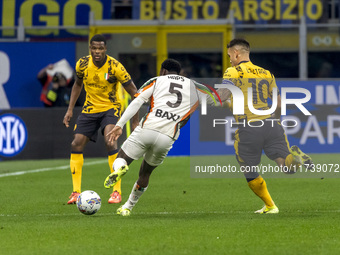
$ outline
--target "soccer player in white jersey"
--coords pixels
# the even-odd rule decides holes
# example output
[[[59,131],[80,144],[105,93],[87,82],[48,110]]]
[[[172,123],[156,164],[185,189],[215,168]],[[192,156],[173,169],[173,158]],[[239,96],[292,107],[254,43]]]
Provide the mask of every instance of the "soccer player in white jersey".
[[[144,159],[141,165],[138,179],[134,185],[129,198],[126,203],[117,210],[117,214],[124,216],[129,216],[132,209],[138,201],[141,196],[147,189],[150,175],[155,168],[162,163],[173,144],[179,135],[179,130],[188,120],[191,114],[197,107],[203,96],[210,93],[209,89],[203,85],[199,84],[194,81],[179,75],[181,68],[179,61],[168,59],[161,64],[160,76],[152,78],[143,85],[135,96],[136,97],[128,107],[112,131],[108,133],[109,141],[115,142],[122,133],[122,130],[126,122],[135,115],[142,105],[147,102],[150,102],[150,108],[147,114],[140,122],[138,126],[123,144],[113,165],[114,173],[109,175],[104,182],[105,188],[110,188],[126,173],[131,162],[138,159],[144,155]]]

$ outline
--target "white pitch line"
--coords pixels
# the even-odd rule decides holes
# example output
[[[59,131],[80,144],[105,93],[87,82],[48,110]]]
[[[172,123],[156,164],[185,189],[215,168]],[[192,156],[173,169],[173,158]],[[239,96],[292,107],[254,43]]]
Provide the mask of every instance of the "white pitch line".
[[[261,215],[257,214],[254,214],[253,211],[185,211],[183,212],[137,212],[132,214],[135,215],[151,215],[149,216],[156,215],[175,215],[196,214],[196,215],[203,214],[210,214],[214,215],[219,214],[247,214],[258,215],[258,217],[268,217],[266,216]],[[45,217],[66,216],[73,216],[82,215],[78,212],[76,213],[72,213],[50,214],[40,214],[36,215],[22,214],[0,214],[0,217],[31,217],[29,216],[38,217]],[[340,211],[340,210],[314,210],[310,211],[297,211],[300,213],[339,213]],[[102,213],[98,212],[97,215],[105,216],[109,216],[113,215],[117,216],[115,211],[114,211],[110,213]],[[279,216],[282,215],[286,215],[291,213],[289,212],[280,212]]]
[[[29,173],[33,173],[50,171],[57,170],[64,170],[70,168],[70,165],[65,165],[63,166],[62,166],[46,168],[35,169],[31,170],[14,172],[8,173],[0,174],[0,178],[3,177],[14,176],[23,175]],[[88,163],[84,163],[84,166],[93,165],[103,163],[108,161],[106,160],[99,160],[97,161],[93,161]]]
[[[191,214],[230,214],[233,212],[223,212],[225,211],[219,212],[202,212],[195,211],[191,212],[137,212],[132,215],[172,215]],[[80,215],[82,214],[78,212],[76,213],[71,213],[51,214],[39,214],[35,215],[21,214],[0,214],[0,217],[31,217],[29,216],[38,217],[46,217],[65,216],[75,216]],[[112,211],[111,213],[99,213],[98,211],[97,215],[105,216],[116,215],[116,211]],[[241,212],[237,211],[232,213],[252,213],[250,212]]]

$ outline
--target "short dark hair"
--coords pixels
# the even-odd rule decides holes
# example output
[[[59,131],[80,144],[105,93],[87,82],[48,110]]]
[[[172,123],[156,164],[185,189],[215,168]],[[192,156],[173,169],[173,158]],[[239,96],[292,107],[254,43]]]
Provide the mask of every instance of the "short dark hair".
[[[162,68],[170,72],[173,71],[177,73],[178,74],[180,73],[181,69],[181,64],[176,60],[172,59],[168,58],[170,59],[167,59],[162,63],[161,68]]]
[[[250,51],[250,46],[249,42],[244,39],[240,38],[236,38],[232,40],[228,43],[230,44],[227,44],[227,48],[230,48],[236,45],[242,46],[243,47],[247,50]]]
[[[104,42],[104,45],[106,45],[106,37],[105,39],[104,35],[100,34],[97,34],[93,36],[90,41],[90,45],[93,41],[98,42]]]

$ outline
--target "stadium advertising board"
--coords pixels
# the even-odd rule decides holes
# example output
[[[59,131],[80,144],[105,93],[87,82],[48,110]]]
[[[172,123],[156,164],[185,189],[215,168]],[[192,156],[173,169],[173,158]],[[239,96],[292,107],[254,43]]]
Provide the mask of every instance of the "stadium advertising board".
[[[303,102],[299,108],[296,104],[288,105],[286,115],[282,116],[282,125],[285,129],[290,145],[296,145],[308,153],[340,153],[340,87],[339,82],[331,81],[277,81],[280,91],[284,88],[290,91],[294,88],[309,90],[311,98],[307,101],[302,99],[307,96],[303,93],[288,93],[287,98]],[[230,111],[223,108],[210,107],[207,111],[207,115],[202,115],[201,112],[196,112],[191,119],[190,127],[190,155],[215,155],[234,154],[234,136],[237,126],[230,124],[235,122]]]
[[[7,27],[11,27],[18,26],[18,19],[23,17],[24,26],[28,27],[35,26],[55,27],[60,26],[64,26],[89,25],[89,14],[91,10],[94,14],[96,19],[111,19],[111,0],[30,0],[4,0],[0,5],[1,21],[0,26]],[[69,29],[61,30],[53,28],[54,29],[46,29],[42,30],[30,29],[26,31],[26,36],[32,37],[37,36],[71,37],[75,36],[86,35],[82,30]],[[14,29],[5,29],[0,31],[3,38],[11,37],[15,37],[16,33]]]
[[[5,159],[65,158],[67,158],[69,151],[64,149],[69,147],[72,136],[72,129],[66,129],[62,124],[62,119],[65,113],[65,108],[55,108],[51,109],[13,109],[0,112],[0,158]],[[312,114],[307,116],[294,105],[287,107],[287,115],[283,117],[283,122],[290,145],[297,145],[307,153],[340,153],[340,84],[333,81],[307,81],[303,82],[297,81],[277,81],[279,87],[297,87],[309,90],[311,94],[310,100],[302,105]],[[236,128],[229,125],[233,120],[232,114],[228,109],[219,107],[208,107],[206,115],[202,115],[200,111],[196,111],[191,118],[189,123],[182,128],[180,136],[169,153],[170,156],[190,156],[209,155],[234,155],[234,135]],[[88,147],[86,154],[93,157],[105,155],[105,150],[100,141]],[[226,120],[227,122],[213,126],[214,119]],[[120,144],[127,137],[123,135]],[[75,111],[80,112],[80,108]]]
[[[21,118],[14,114],[4,114],[0,116],[0,156],[9,157],[15,156],[22,151],[25,147],[27,139],[27,129],[25,123],[21,119]]]
[[[38,42],[32,42],[28,43],[24,42],[19,42],[17,43],[0,43],[0,109],[6,109],[22,107],[43,107],[43,104],[40,100],[40,95],[42,87],[40,83],[37,79],[38,72],[49,64],[54,63],[64,58],[74,67],[75,65],[75,42],[52,42],[48,43]]]
[[[306,18],[308,23],[314,23],[321,20],[326,21],[328,17],[327,14],[327,0],[291,0],[287,1],[277,0],[273,1],[265,0],[256,0],[252,1],[238,0],[225,1],[219,0],[133,0],[131,11],[131,15],[132,19],[149,20],[154,20],[159,19],[162,11],[166,20],[171,19],[180,20],[193,19],[203,19],[208,20],[228,18],[230,12],[234,12],[235,22],[241,24],[255,24],[278,23],[287,24],[298,21],[303,14]],[[13,27],[18,26],[19,18],[22,18],[24,26],[29,28],[25,30],[26,37],[73,37],[86,36],[88,33],[87,29],[75,29],[71,26],[89,26],[89,13],[93,12],[96,20],[112,19],[112,0],[17,0],[9,1],[3,1],[0,5],[0,26],[7,27],[0,31],[0,38],[11,38],[16,37],[16,31]],[[30,26],[39,26],[47,29],[31,29]],[[66,29],[58,29],[57,26],[70,26]]]
[[[57,107],[55,108],[43,109],[39,108],[13,109],[0,111],[0,160],[37,159],[68,158],[70,151],[70,147],[72,140],[73,128],[77,118],[72,118],[70,128],[67,128],[63,125],[62,121],[66,111],[65,107]],[[104,146],[104,140],[102,135],[99,135],[96,143],[91,143],[85,148],[84,155],[87,157],[105,157],[107,152]],[[74,117],[81,113],[81,107],[74,108]],[[126,136],[125,132],[119,140],[119,145],[121,145]]]
[[[0,160],[37,159],[68,158],[70,145],[72,141],[73,128],[76,121],[76,117],[71,120],[70,128],[65,128],[62,121],[66,111],[65,107],[47,108],[39,108],[13,109],[0,111]],[[181,156],[184,155],[189,155],[189,124],[182,129],[183,135],[174,145],[174,147],[170,150],[169,155]],[[98,135],[98,141],[95,143],[89,143],[84,152],[85,157],[105,157],[107,152],[104,146],[104,139],[102,135]],[[118,141],[120,147],[126,138],[126,129],[124,129],[124,133]],[[81,107],[75,107],[74,112],[74,116],[80,115]],[[147,107],[143,106],[140,112],[140,117],[147,113]]]
[[[327,4],[325,0],[291,0],[287,1],[275,0],[276,1],[260,0],[251,1],[239,0],[226,1],[218,0],[160,0],[134,0],[133,19],[151,20],[158,19],[162,10],[164,14],[164,20],[173,19],[177,20],[192,19],[204,19],[208,20],[222,18],[228,18],[228,14],[232,11],[237,23],[250,23],[248,22],[259,23],[273,22],[290,23],[299,20],[303,15],[307,18],[307,22],[312,23],[321,19],[324,13],[324,6]]]

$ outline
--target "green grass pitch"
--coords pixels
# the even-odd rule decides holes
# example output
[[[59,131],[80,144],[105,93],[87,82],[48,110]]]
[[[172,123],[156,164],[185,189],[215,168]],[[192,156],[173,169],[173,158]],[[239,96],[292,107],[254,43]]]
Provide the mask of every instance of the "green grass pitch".
[[[106,159],[90,159],[85,157],[82,190],[94,190],[102,197],[102,206],[99,212],[91,217],[79,213],[75,205],[66,205],[68,197],[72,191],[71,176],[67,160],[7,161],[0,162],[0,254],[64,254],[237,254],[340,254],[340,178],[280,178],[285,174],[279,173],[277,177],[266,179],[269,190],[280,210],[279,215],[255,215],[253,211],[262,208],[262,201],[254,195],[243,178],[190,178],[190,157],[169,157],[151,176],[149,188],[134,209],[130,217],[121,217],[115,214],[118,205],[109,205],[107,201],[111,192],[103,187],[103,182],[109,171]],[[136,161],[130,166],[130,170],[122,180],[123,200],[125,202],[138,175],[140,161]],[[314,162],[328,162],[339,163],[339,154],[313,154]],[[235,163],[234,156],[227,156],[224,160]],[[6,176],[4,175],[27,170],[22,174]]]

